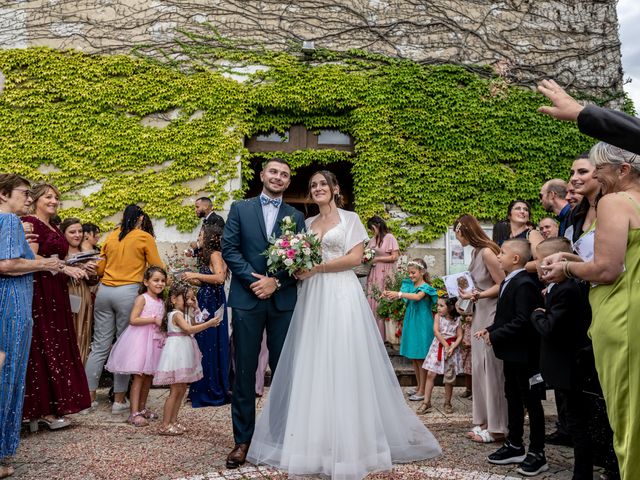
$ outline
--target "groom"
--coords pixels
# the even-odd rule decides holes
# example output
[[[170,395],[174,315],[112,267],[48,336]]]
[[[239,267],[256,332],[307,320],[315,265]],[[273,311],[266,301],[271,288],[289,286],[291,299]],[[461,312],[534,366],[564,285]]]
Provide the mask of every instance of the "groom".
[[[270,367],[273,376],[285,340],[296,300],[296,280],[283,271],[267,277],[266,257],[262,255],[269,245],[268,239],[271,235],[280,236],[280,221],[286,216],[292,216],[299,232],[305,227],[302,213],[282,201],[282,195],[290,183],[291,171],[287,161],[273,157],[264,163],[260,175],[264,187],[259,197],[234,202],[231,206],[222,238],[222,255],[232,273],[228,304],[232,309],[236,377],[232,397],[232,416],[235,446],[226,459],[226,468],[237,468],[244,464],[255,426],[255,388],[256,372],[263,333],[266,328]]]

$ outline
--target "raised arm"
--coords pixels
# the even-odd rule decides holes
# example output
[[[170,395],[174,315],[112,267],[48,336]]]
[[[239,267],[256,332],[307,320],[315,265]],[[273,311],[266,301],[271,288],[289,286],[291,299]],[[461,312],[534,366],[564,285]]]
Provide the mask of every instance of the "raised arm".
[[[192,335],[200,332],[211,327],[217,327],[221,322],[224,316],[215,317],[205,322],[196,325],[192,325],[186,320],[181,312],[177,312],[173,314],[173,320],[177,327],[186,333]]]
[[[210,257],[209,267],[212,273],[213,274],[206,274],[195,272],[187,272],[183,273],[182,278],[183,280],[191,282],[195,281],[218,285],[224,283],[227,275],[227,267],[222,257],[221,252],[213,252]]]
[[[582,133],[640,155],[640,119],[615,110],[606,109],[593,105],[584,106],[580,104],[569,95],[554,80],[543,80],[538,86],[538,90],[553,102],[553,106],[541,106],[538,111],[560,120],[577,121],[578,127]]]

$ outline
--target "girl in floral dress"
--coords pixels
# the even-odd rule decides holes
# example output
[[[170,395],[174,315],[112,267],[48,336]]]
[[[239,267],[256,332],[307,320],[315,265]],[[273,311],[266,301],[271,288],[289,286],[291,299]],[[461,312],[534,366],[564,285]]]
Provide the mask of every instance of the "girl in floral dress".
[[[451,402],[453,387],[457,375],[463,372],[460,346],[463,335],[461,323],[456,310],[455,305],[457,298],[439,298],[437,305],[437,317],[434,322],[434,338],[423,366],[427,373],[427,378],[424,401],[417,413],[421,414],[426,413],[431,409],[431,396],[437,375],[444,375],[445,395],[444,413],[449,414],[454,412]]]

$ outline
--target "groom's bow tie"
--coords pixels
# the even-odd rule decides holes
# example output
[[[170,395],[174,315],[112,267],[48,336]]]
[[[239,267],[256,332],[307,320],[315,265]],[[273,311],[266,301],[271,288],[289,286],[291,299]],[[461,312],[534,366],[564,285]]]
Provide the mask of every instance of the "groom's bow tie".
[[[261,193],[260,198],[261,205],[266,205],[271,204],[277,208],[279,208],[282,202],[282,198],[273,198],[273,199],[267,196],[267,195],[262,194]]]

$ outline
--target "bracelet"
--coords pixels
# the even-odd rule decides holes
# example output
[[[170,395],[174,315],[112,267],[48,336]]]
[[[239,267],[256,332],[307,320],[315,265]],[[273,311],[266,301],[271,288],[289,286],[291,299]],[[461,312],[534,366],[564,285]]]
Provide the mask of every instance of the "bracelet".
[[[571,272],[569,268],[569,263],[570,263],[566,258],[564,259],[563,260],[563,272],[566,278],[576,278]]]
[[[402,297],[402,293],[400,290],[398,293],[398,299],[401,299]]]
[[[280,289],[281,287],[281,283],[278,278],[274,277],[271,278],[275,278],[274,279],[276,286],[276,291]]]

